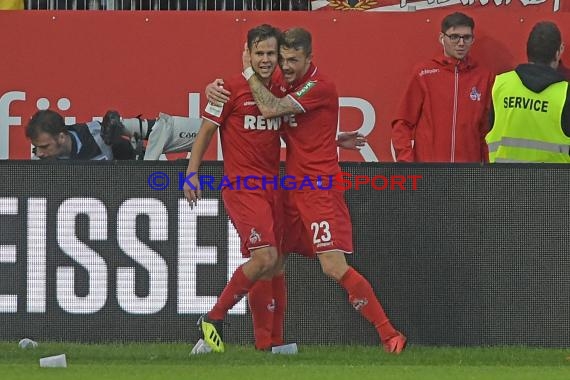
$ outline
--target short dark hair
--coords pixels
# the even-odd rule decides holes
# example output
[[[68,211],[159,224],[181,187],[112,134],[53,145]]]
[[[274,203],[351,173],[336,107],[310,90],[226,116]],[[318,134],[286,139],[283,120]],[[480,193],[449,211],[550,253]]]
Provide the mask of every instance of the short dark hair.
[[[259,42],[264,41],[271,38],[275,38],[279,44],[281,34],[280,30],[268,24],[263,24],[249,30],[247,36],[247,44],[250,51],[254,45]]]
[[[474,32],[475,26],[474,19],[461,12],[456,12],[446,16],[441,23],[441,32],[444,33],[449,29],[453,27],[463,26],[470,27]]]
[[[61,133],[68,133],[63,117],[58,113],[52,110],[42,110],[35,113],[30,120],[26,128],[26,136],[30,139],[34,139],[41,133],[47,133],[55,137],[56,136]]]
[[[305,29],[301,28],[292,28],[282,33],[282,38],[279,46],[285,47],[289,49],[299,50],[303,50],[307,57],[312,54],[312,37],[309,31]]]
[[[556,59],[556,53],[560,48],[562,43],[561,32],[555,23],[548,21],[541,21],[534,25],[529,35],[527,42],[527,57],[529,62],[539,63],[548,65]]]

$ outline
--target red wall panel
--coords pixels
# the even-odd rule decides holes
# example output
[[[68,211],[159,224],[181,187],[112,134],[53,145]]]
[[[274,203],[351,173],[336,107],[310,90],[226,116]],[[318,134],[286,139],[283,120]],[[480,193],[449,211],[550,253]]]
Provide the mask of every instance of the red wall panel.
[[[282,28],[302,26],[312,31],[314,39],[314,60],[320,68],[336,81],[341,100],[340,130],[347,131],[362,127],[367,130],[371,150],[362,153],[341,151],[341,160],[358,161],[371,160],[390,161],[390,122],[414,63],[438,52],[440,46],[437,39],[440,21],[450,11],[445,9],[405,13],[361,12],[117,12],[0,12],[0,158],[8,158],[1,147],[9,145],[9,159],[25,159],[30,157],[30,146],[24,135],[25,121],[46,101],[65,116],[85,121],[102,116],[108,108],[118,109],[125,118],[141,114],[153,118],[159,111],[177,115],[195,115],[204,107],[203,87],[213,79],[232,75],[241,70],[241,52],[247,29],[262,23],[270,23]],[[543,19],[556,20],[565,36],[570,36],[570,13],[564,12],[554,13],[550,10],[490,8],[480,7],[465,11],[476,19],[476,41],[472,49],[473,55],[495,71],[504,71],[525,60],[526,36],[535,22]],[[207,155],[208,160],[217,158],[217,146],[212,146]],[[564,58],[570,62],[568,51]]]

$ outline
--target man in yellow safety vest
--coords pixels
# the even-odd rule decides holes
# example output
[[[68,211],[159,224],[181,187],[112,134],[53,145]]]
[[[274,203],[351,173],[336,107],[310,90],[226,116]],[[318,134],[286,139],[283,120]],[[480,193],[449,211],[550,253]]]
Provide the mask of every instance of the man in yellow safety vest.
[[[496,77],[492,92],[492,104],[490,118],[491,130],[486,137],[489,148],[489,162],[519,162],[570,163],[570,91],[568,82],[557,69],[564,47],[559,29],[554,23],[543,21],[534,25],[527,42],[527,51],[528,63],[517,66],[515,70],[501,74]]]

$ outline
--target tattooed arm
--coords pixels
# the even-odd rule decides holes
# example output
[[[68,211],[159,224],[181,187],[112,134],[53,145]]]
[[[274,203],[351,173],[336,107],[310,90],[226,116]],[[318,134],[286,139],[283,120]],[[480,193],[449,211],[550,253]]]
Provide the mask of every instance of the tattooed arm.
[[[282,98],[275,97],[263,83],[260,78],[256,75],[251,67],[250,53],[246,46],[244,50],[242,58],[243,58],[244,76],[247,80],[257,105],[264,118],[270,118],[287,115],[303,113],[304,109],[294,100],[289,95]]]
[[[289,96],[287,96],[280,98],[275,97],[263,84],[257,75],[253,75],[249,78],[248,82],[257,106],[262,114],[266,119],[280,116],[303,113],[304,111],[302,107]]]

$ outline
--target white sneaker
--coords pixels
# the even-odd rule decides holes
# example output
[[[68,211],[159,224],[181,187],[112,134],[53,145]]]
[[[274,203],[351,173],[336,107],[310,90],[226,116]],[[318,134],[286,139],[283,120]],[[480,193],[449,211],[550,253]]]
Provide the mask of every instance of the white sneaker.
[[[202,339],[201,340],[200,338],[191,351],[190,355],[192,355],[208,353],[212,352],[212,348]]]

